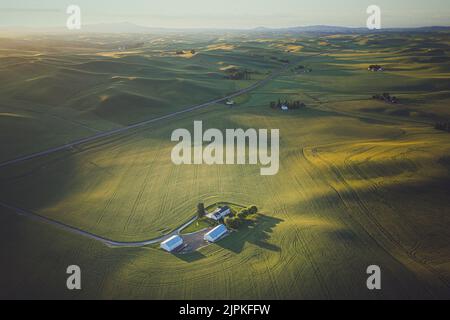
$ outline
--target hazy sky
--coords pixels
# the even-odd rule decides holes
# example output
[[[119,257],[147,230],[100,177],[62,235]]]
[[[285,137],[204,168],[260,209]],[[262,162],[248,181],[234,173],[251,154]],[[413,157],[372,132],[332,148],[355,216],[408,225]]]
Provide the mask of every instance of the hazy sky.
[[[382,8],[382,27],[420,26],[443,25],[450,26],[450,0],[296,0],[70,0],[0,0],[0,26],[10,26],[47,27],[64,26],[67,18],[66,9],[69,4],[76,4],[81,7],[83,24],[122,22],[130,22],[141,25],[156,27],[181,27],[250,28],[260,26],[277,27],[313,25],[321,24],[345,26],[365,26],[367,18],[366,9],[370,4],[376,4]]]

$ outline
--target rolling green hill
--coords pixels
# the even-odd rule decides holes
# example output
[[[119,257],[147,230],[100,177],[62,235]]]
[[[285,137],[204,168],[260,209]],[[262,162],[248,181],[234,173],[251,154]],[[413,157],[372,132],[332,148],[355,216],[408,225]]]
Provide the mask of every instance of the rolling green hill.
[[[116,241],[139,241],[158,237],[183,224],[195,214],[197,203],[226,202],[257,205],[261,213],[254,227],[246,227],[215,244],[186,255],[170,255],[152,246],[137,248],[110,248],[98,242],[0,208],[2,270],[9,277],[0,277],[0,297],[29,297],[155,299],[341,299],[449,298],[450,274],[449,177],[450,134],[434,129],[434,122],[450,118],[448,67],[449,39],[447,34],[436,34],[424,40],[420,34],[389,34],[369,35],[259,39],[198,39],[179,45],[168,35],[165,44],[150,45],[151,38],[137,53],[118,55],[87,40],[82,55],[54,52],[47,71],[40,69],[50,61],[45,55],[29,75],[38,79],[30,81],[21,73],[0,92],[6,97],[0,106],[1,145],[17,138],[18,147],[2,150],[2,160],[40,150],[104,130],[163,115],[244,88],[285,65],[277,59],[289,59],[291,66],[265,85],[236,98],[237,105],[231,108],[218,104],[60,152],[0,169],[0,201]],[[209,166],[175,166],[170,159],[172,130],[192,127],[195,120],[202,120],[206,128],[257,128],[280,129],[280,170],[277,176],[259,176],[259,165]],[[65,268],[71,264],[79,264],[83,271],[83,291],[76,293],[65,290]],[[383,291],[373,293],[366,288],[366,267],[377,263],[383,271]],[[252,80],[226,80],[222,67],[233,66],[254,71]],[[269,108],[271,100],[302,100],[307,108],[285,112]],[[19,52],[0,58],[0,77],[8,77],[9,68],[25,59]],[[399,97],[399,104],[389,104],[371,98],[386,91]],[[385,72],[369,73],[366,66],[376,63],[387,67]],[[177,57],[173,50],[197,49],[192,57]],[[299,73],[298,64],[312,69],[311,73]]]

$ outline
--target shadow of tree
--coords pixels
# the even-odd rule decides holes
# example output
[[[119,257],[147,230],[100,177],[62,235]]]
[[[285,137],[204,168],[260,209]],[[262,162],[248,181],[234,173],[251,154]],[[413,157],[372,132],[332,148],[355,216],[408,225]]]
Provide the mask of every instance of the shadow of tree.
[[[267,250],[274,251],[281,251],[281,248],[268,242],[275,227],[284,220],[260,214],[258,214],[254,219],[245,222],[238,231],[234,232],[230,235],[217,243],[218,246],[236,253],[241,253],[246,242],[253,244]]]

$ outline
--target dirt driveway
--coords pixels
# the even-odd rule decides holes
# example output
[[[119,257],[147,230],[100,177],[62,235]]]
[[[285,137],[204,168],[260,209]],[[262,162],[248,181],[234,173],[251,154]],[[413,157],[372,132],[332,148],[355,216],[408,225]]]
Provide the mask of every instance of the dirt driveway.
[[[209,243],[208,242],[204,240],[204,235],[214,228],[210,227],[194,233],[182,235],[180,235],[183,239],[184,243],[184,246],[176,253],[183,254],[190,253],[196,251],[200,248],[208,245]]]

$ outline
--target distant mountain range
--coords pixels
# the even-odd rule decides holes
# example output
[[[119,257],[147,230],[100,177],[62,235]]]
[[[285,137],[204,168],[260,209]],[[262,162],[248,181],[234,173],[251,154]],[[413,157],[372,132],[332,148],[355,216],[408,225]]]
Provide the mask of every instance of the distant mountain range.
[[[105,23],[84,25],[79,32],[82,33],[135,33],[139,34],[148,33],[173,33],[216,32],[226,32],[230,33],[237,32],[251,32],[265,34],[289,33],[293,34],[298,33],[338,34],[353,33],[397,32],[450,32],[450,26],[435,26],[411,28],[384,28],[380,30],[371,30],[361,27],[349,27],[321,25],[311,26],[304,26],[281,28],[275,28],[259,27],[251,29],[239,29],[189,28],[185,29],[179,28],[158,28],[142,26],[127,22],[120,23]],[[56,33],[67,32],[66,28],[52,28],[40,29],[19,27],[15,28],[11,27],[0,27],[0,31],[7,32],[19,32],[36,33],[45,32]]]
[[[413,28],[383,28],[380,30],[370,30],[366,28],[360,27],[345,27],[337,26],[317,25],[315,26],[305,26],[282,28],[269,28],[261,27],[253,29],[253,31],[260,32],[279,32],[302,33],[351,33],[374,32],[385,32],[389,31],[394,32],[407,32],[411,31],[420,32],[435,32],[450,31],[450,27],[444,26],[417,27]]]

